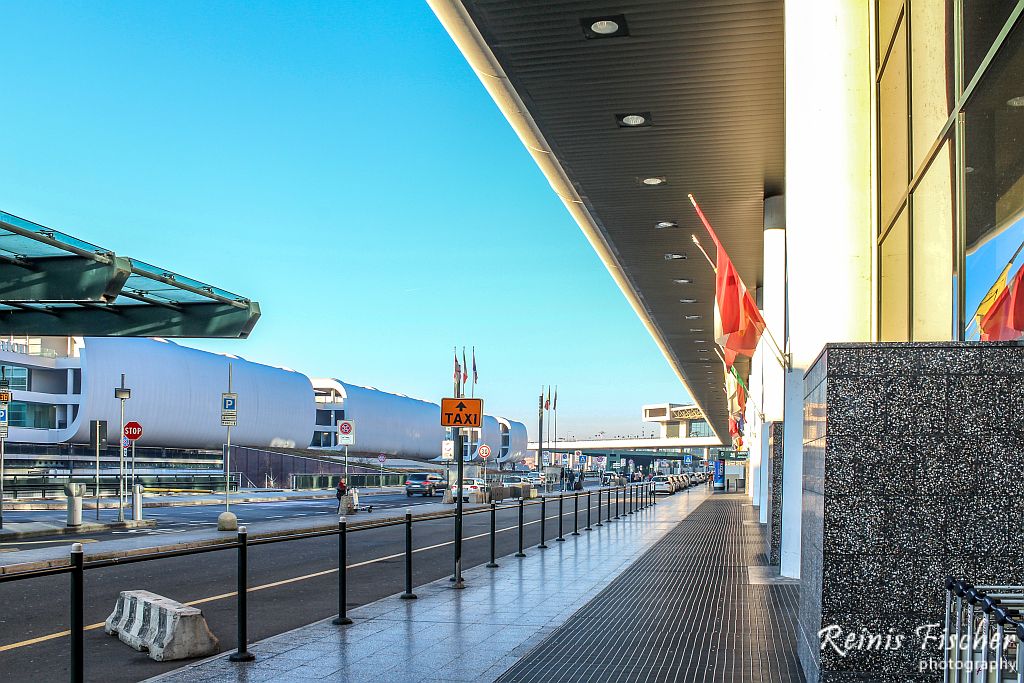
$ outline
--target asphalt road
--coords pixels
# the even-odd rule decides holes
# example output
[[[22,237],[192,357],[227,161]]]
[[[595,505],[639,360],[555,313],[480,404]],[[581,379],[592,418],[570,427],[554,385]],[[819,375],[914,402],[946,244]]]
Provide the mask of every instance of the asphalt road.
[[[85,625],[97,625],[85,635],[86,680],[137,681],[177,667],[181,662],[157,663],[103,632],[101,622],[112,612],[119,590],[143,589],[201,607],[224,652],[235,647],[235,621],[236,552],[221,551],[86,571]],[[253,642],[330,616],[337,611],[337,536],[255,546],[249,549],[249,637]],[[62,575],[0,584],[0,681],[67,681],[69,641],[63,631],[68,627],[68,576]],[[348,536],[348,607],[355,607],[404,590],[404,531],[402,526],[352,532]],[[414,527],[414,558],[414,583],[418,585],[450,575],[453,558],[453,519],[419,521]],[[479,565],[488,561],[489,513],[469,515],[465,519],[464,567]],[[497,555],[505,555],[517,551],[517,510],[509,509],[498,512]],[[539,505],[526,506],[526,552],[532,553],[539,539]],[[557,503],[548,502],[546,529],[549,541],[557,535]],[[566,535],[573,529],[573,505],[567,498],[563,520]],[[586,497],[581,495],[579,528],[586,526]],[[261,508],[276,508],[278,504],[262,504]]]
[[[37,536],[21,541],[13,540],[0,543],[0,552],[11,552],[15,549],[37,548],[43,545],[69,545],[84,537],[95,541],[116,539],[139,535],[171,535],[183,532],[216,528],[218,514],[223,510],[223,504],[215,505],[145,508],[144,518],[157,520],[157,527],[76,534],[57,534],[50,536]],[[251,524],[288,518],[297,519],[337,514],[337,501],[332,498],[322,499],[232,504],[230,509],[237,515],[240,524]],[[440,502],[442,497],[407,497],[404,493],[367,496],[361,498],[361,505],[372,505],[376,509],[400,508]],[[9,511],[4,514],[4,522],[49,521],[64,521],[65,513],[61,511]],[[115,521],[116,510],[101,509],[101,521]],[[95,521],[95,510],[87,510],[82,514],[85,521]]]

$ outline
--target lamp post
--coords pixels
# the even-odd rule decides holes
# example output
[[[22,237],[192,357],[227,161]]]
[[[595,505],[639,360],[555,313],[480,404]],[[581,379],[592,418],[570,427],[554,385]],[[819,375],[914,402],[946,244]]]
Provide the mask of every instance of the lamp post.
[[[125,386],[125,374],[121,373],[121,386],[114,389],[114,398],[120,400],[119,467],[118,490],[118,522],[124,522],[124,484],[125,452],[126,448],[124,443],[125,407],[125,401],[131,398],[131,390]]]
[[[224,455],[225,479],[225,509],[218,517],[218,531],[233,531],[238,529],[237,516],[230,511],[230,466],[231,444],[231,428],[236,424],[237,416],[237,395],[232,392],[232,364],[228,363],[228,391],[222,394],[221,403],[221,424],[226,427],[226,443]]]

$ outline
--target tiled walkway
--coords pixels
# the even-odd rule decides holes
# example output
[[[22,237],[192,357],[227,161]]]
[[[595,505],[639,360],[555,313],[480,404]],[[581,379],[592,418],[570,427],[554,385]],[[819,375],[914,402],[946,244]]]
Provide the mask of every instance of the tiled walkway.
[[[252,645],[257,661],[243,665],[229,662],[225,654],[152,679],[166,682],[227,681],[296,681],[315,680],[391,682],[450,681],[618,680],[625,681],[798,681],[789,638],[783,632],[792,620],[795,586],[748,585],[746,564],[758,564],[758,525],[742,523],[753,516],[741,496],[710,496],[700,488],[660,500],[659,504],[560,543],[549,540],[550,550],[527,549],[528,558],[501,557],[499,569],[476,567],[466,572],[466,590],[453,590],[447,578],[415,589],[420,599],[410,602],[387,598],[349,612],[355,623],[343,628],[324,621]]]

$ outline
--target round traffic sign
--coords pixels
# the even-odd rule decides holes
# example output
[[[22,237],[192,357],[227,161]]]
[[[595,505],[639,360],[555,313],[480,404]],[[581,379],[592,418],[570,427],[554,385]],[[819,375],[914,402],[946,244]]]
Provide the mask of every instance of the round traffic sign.
[[[123,437],[122,440],[122,447],[128,449],[132,441],[127,438],[129,437]]]
[[[481,458],[485,459],[489,457],[491,453],[491,448],[486,444],[484,444],[479,447],[478,452]]]
[[[381,464],[385,463],[387,459],[387,456],[382,453],[378,455],[378,459]]]
[[[352,426],[351,422],[341,421],[339,427],[339,431],[344,435],[348,435],[352,433]]]
[[[143,427],[138,421],[132,421],[125,424],[123,436],[132,441],[139,439],[143,434]]]

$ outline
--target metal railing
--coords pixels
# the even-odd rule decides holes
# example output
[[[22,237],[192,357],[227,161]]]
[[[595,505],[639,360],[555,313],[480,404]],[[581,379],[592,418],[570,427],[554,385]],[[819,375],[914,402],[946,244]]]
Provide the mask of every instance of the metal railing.
[[[333,623],[340,625],[353,623],[347,615],[347,535],[357,531],[405,525],[405,584],[401,599],[415,599],[413,564],[413,527],[415,522],[455,517],[455,512],[430,513],[414,517],[408,509],[402,520],[370,521],[350,527],[345,516],[340,517],[337,527],[308,532],[276,535],[250,539],[245,526],[240,526],[235,540],[206,546],[185,548],[85,562],[82,543],[73,543],[69,564],[0,575],[0,584],[63,574],[70,575],[70,680],[74,683],[85,681],[84,649],[84,573],[89,570],[234,549],[237,553],[237,584],[236,607],[237,646],[230,661],[252,661],[255,657],[248,651],[248,549],[254,546],[337,535],[338,539],[338,614]],[[620,503],[624,517],[656,503],[653,488],[648,482],[624,486],[560,494],[556,497],[559,508],[559,536],[555,540],[562,541],[565,498],[573,498],[573,531],[579,535],[579,498],[586,498],[587,531],[591,531],[591,511],[596,510],[598,526],[602,526],[602,505],[607,507],[606,525],[620,518]],[[524,557],[524,510],[526,506],[541,505],[538,549],[546,549],[546,506],[555,496],[528,501],[521,498],[516,504],[502,505],[492,503],[487,507],[465,511],[463,515],[490,514],[490,561],[486,567],[498,567],[495,555],[496,515],[499,510],[518,510],[518,552],[513,556]],[[593,507],[592,498],[596,492],[597,504]],[[616,517],[611,516],[613,498]]]
[[[24,497],[60,498],[64,496],[64,486],[68,483],[79,483],[86,487],[85,497],[97,497],[95,477],[89,474],[71,476],[61,475],[4,475],[4,498],[17,499]],[[135,477],[138,483],[149,489],[178,489],[184,491],[201,491],[224,492],[225,478],[223,474],[210,474],[146,475],[140,474]],[[99,495],[117,496],[119,475],[114,473],[104,473],[100,476]],[[237,491],[240,487],[240,473],[232,473],[230,477],[232,491]],[[125,476],[125,481],[131,481],[130,473]]]
[[[1020,646],[1024,638],[1024,585],[974,585],[950,576],[946,580],[943,650],[943,683],[1000,683],[1010,681],[1024,683],[1024,649]]]
[[[345,478],[348,488],[359,488],[385,486],[402,486],[408,478],[408,474],[385,472],[383,476],[378,473],[364,473],[354,474],[350,473],[347,477],[342,474],[292,474],[291,479],[291,489],[296,490],[307,490],[332,489],[336,487],[339,480]]]

